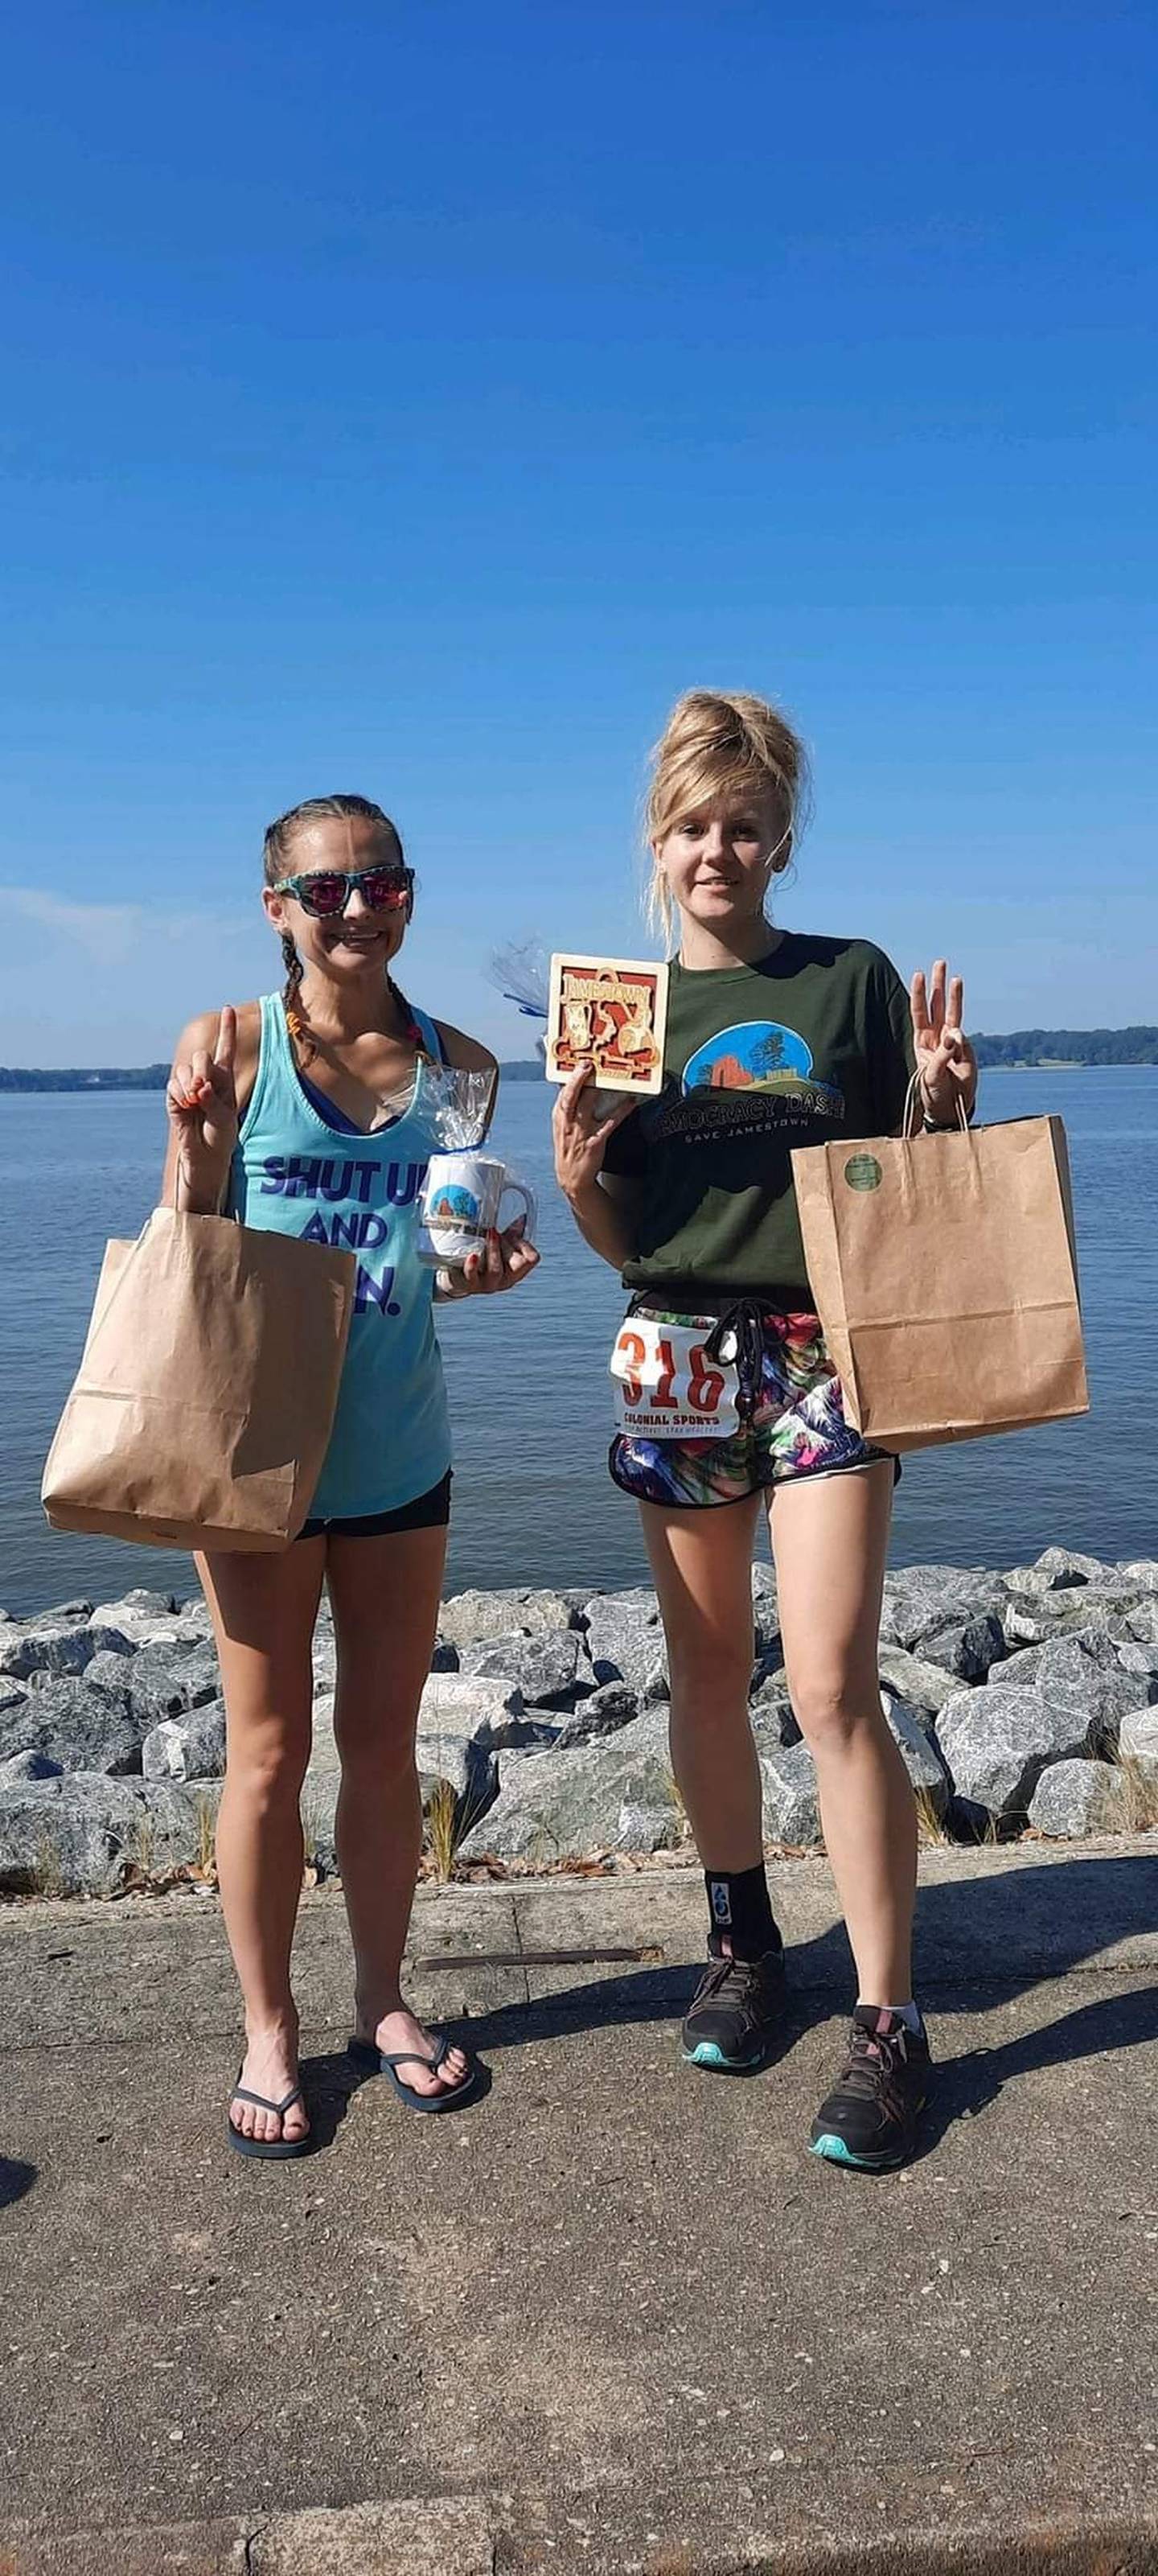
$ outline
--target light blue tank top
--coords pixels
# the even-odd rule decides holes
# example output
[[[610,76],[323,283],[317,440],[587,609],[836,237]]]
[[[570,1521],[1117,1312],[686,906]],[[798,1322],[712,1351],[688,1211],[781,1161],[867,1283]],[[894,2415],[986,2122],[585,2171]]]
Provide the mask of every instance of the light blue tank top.
[[[399,1508],[435,1487],[450,1466],[450,1433],[441,1359],[432,1319],[433,1272],[417,1258],[419,1199],[434,1138],[422,1111],[427,1068],[420,1058],[411,1102],[401,1117],[370,1135],[334,1130],[308,1100],[298,1076],[280,997],[262,998],[259,1068],[233,1160],[228,1206],[246,1225],[352,1250],[357,1259],[355,1300],[333,1432],[310,1509],[310,1518],[358,1518]],[[440,1052],[433,1025],[422,1011],[413,1013],[432,1058]]]

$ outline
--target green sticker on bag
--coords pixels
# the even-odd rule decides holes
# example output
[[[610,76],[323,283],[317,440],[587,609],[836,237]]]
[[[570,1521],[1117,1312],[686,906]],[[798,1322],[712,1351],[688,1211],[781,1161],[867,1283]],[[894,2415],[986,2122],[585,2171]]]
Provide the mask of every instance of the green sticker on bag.
[[[874,1190],[880,1186],[883,1178],[882,1166],[876,1158],[868,1154],[859,1154],[851,1157],[844,1166],[844,1177],[847,1184],[853,1190],[865,1192]]]

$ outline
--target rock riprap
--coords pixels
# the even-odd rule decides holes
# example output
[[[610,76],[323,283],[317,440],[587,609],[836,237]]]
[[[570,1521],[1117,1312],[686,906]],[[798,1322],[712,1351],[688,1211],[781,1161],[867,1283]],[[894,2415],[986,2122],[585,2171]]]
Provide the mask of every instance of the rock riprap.
[[[1009,1570],[916,1565],[889,1572],[878,1651],[883,1707],[928,1820],[948,1833],[1032,1829],[1057,1837],[1158,1828],[1158,1560],[1109,1564],[1059,1547]],[[686,1845],[689,1832],[667,1753],[669,1673],[655,1593],[507,1587],[463,1592],[445,1601],[418,1724],[422,1793],[469,1862],[490,1858],[533,1866],[598,1852],[643,1853]],[[0,1891],[107,1892],[146,1873],[204,1860],[225,1764],[225,1715],[209,1617],[203,1603],[141,1588],[110,1602],[70,1601],[31,1619],[0,1612]],[[815,1845],[821,1835],[814,1766],[795,1719],[780,1646],[775,1575],[754,1569],[751,1715],[763,1786],[765,1837],[790,1849]],[[315,1639],[315,1744],[303,1801],[307,1842],[321,1867],[333,1868],[338,1769],[333,1731],[334,1635],[327,1605]]]

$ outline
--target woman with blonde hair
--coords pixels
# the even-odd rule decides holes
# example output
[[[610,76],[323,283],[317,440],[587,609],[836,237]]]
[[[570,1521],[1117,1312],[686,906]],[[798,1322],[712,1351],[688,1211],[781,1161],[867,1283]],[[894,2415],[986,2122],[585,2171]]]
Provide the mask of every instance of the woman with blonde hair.
[[[601,1117],[584,1066],[561,1092],[555,1115],[556,1174],[586,1242],[621,1272],[632,1299],[613,1363],[624,1392],[610,1472],[638,1501],[669,1647],[672,1763],[705,1871],[709,1959],[682,2029],[685,2058],[702,2068],[751,2072],[775,2051],[784,2024],[784,1960],[763,1864],[760,1770],[747,1707],[753,1652],[751,1558],[761,1503],[766,1503],[778,1580],[779,1622],[793,1710],[815,1762],[823,1829],[857,1970],[858,1992],[846,2056],[811,2128],[814,2153],[875,2171],[907,2158],[929,2081],[930,2047],[912,1988],[911,1937],[916,1871],[916,1811],[907,1773],[880,1706],[877,1643],[896,1460],[865,1443],[847,1421],[807,1279],[791,1174],[791,1148],[898,1130],[914,1071],[927,1126],[953,1124],[974,1106],[978,1065],[962,1029],[963,987],[941,961],[907,993],[889,959],[868,941],[782,931],[768,918],[768,891],[788,864],[808,796],[805,750],[784,716],[757,696],[694,690],[678,702],[656,751],[648,811],[654,912],[675,932],[662,1094]]]

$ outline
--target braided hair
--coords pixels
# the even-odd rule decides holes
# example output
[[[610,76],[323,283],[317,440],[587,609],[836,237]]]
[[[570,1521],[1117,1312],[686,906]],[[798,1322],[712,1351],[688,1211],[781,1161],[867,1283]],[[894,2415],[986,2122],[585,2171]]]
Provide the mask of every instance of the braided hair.
[[[307,799],[276,818],[264,834],[263,869],[266,884],[274,888],[284,872],[296,831],[314,820],[332,818],[363,818],[371,821],[395,844],[400,860],[404,854],[400,835],[393,821],[377,803],[353,793]],[[282,959],[287,973],[281,996],[290,1038],[301,1048],[303,1065],[308,1065],[318,1053],[300,996],[305,970],[290,930],[281,934]],[[422,1054],[428,1053],[413,1010],[388,970],[384,982],[402,1021],[404,1037]]]

